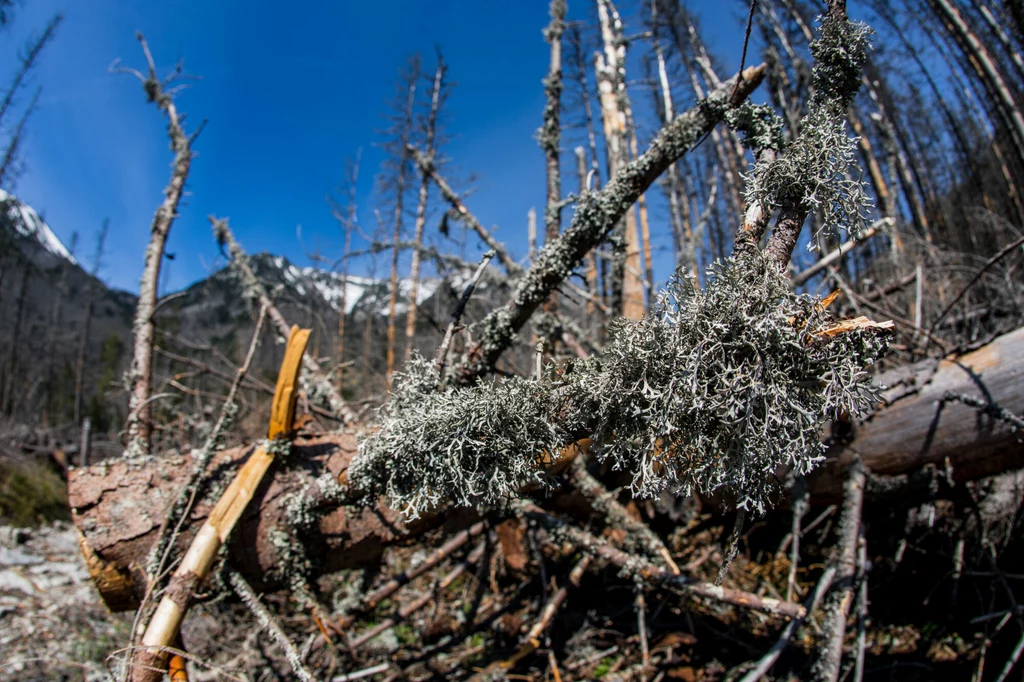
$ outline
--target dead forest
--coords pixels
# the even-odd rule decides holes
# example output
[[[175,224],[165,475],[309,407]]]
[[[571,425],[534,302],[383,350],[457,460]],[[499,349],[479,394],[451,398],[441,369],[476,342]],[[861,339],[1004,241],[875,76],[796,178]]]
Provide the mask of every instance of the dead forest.
[[[338,222],[338,250],[301,269],[236,238],[229,215],[208,217],[223,269],[180,292],[160,284],[169,236],[201,156],[204,112],[178,110],[185,69],[160,70],[162,46],[137,35],[139,52],[113,62],[110,77],[136,88],[165,128],[169,176],[153,212],[137,295],[109,290],[99,278],[108,226],[99,230],[95,251],[74,259],[42,240],[43,222],[13,197],[24,148],[19,140],[40,95],[25,106],[27,74],[61,27],[58,16],[28,48],[0,106],[0,129],[8,138],[0,176],[0,634],[0,678],[26,680],[616,680],[703,681],[1024,680],[1024,15],[1020,0],[744,0],[728,4],[741,54],[716,54],[694,8],[680,0],[552,0],[535,48],[550,56],[534,140],[545,203],[497,231],[475,208],[471,182],[448,148],[458,130],[448,106],[460,69],[443,54],[411,55],[398,75],[385,129],[366,139],[387,151],[384,166],[369,169],[356,152],[323,209]],[[43,566],[58,561],[81,573],[75,599],[44,609]],[[358,177],[375,176],[374,225],[361,222],[356,189]],[[55,532],[69,549],[59,561],[41,544]]]

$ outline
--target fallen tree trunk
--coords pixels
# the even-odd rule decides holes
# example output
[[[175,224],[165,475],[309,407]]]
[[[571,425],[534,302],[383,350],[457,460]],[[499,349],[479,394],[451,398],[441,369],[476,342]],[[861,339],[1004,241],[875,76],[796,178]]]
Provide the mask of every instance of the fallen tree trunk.
[[[113,460],[69,471],[69,501],[91,577],[109,607],[114,611],[136,609],[147,587],[143,567],[169,509],[192,468],[190,456],[164,456],[135,461]],[[273,541],[274,530],[286,528],[287,504],[315,484],[316,478],[327,471],[336,478],[345,470],[356,451],[355,437],[347,434],[331,434],[315,438],[296,440],[287,462],[277,463],[261,484],[227,544],[233,564],[258,591],[274,588],[281,581],[274,570],[282,565],[282,553],[288,549]],[[397,513],[380,504],[376,510],[339,507],[322,518],[317,528],[322,540],[309,546],[312,560],[325,572],[378,564],[385,548],[409,535],[423,532],[424,522],[407,529]],[[210,465],[210,489],[223,489],[254,448],[244,447],[219,451]],[[218,495],[210,495],[196,504],[176,542],[180,553],[184,551],[213,508]]]
[[[885,391],[886,405],[866,420],[853,426],[852,433],[840,436],[827,454],[826,462],[807,478],[812,501],[833,503],[841,499],[844,471],[857,454],[870,474],[889,476],[908,474],[930,464],[949,472],[954,482],[975,480],[1024,466],[1024,432],[984,410],[947,397],[957,395],[979,399],[982,403],[1020,416],[1024,410],[1024,327],[998,338],[973,352],[940,360],[931,359],[883,373],[878,382],[889,388]]]
[[[961,402],[941,400],[949,392],[974,396],[1019,415],[1024,410],[1024,327],[960,358],[926,361],[884,374],[888,405],[854,428],[852,437],[833,447],[826,462],[807,479],[813,501],[836,501],[842,498],[843,471],[857,453],[871,474],[894,475],[909,473],[931,463],[945,469],[947,459],[955,481],[971,480],[1024,466],[1024,447],[1011,426]],[[143,566],[166,514],[192,466],[188,455],[135,460],[113,460],[69,472],[69,499],[91,575],[111,610],[135,609],[146,588]],[[310,487],[322,473],[340,477],[357,451],[354,437],[345,433],[296,440],[291,456],[265,479],[228,544],[233,563],[257,591],[278,587],[282,547],[274,543],[272,530],[286,527],[287,502]],[[375,510],[338,507],[322,518],[316,529],[321,539],[306,544],[311,558],[322,572],[377,565],[385,549],[441,524],[440,517],[404,525],[396,512],[380,502]],[[211,486],[224,486],[252,449],[236,448],[219,452],[211,465]],[[178,541],[182,552],[210,513],[212,502],[197,503]],[[454,530],[469,526],[479,518],[470,512],[446,515],[444,522]]]

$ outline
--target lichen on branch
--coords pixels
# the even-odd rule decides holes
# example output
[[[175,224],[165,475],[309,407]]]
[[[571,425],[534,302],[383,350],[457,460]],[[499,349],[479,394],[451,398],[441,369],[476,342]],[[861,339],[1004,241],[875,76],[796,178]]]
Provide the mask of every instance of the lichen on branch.
[[[613,327],[612,342],[603,355],[572,363],[560,374],[533,379],[517,378],[439,391],[430,365],[418,360],[399,381],[392,400],[381,413],[381,430],[363,442],[348,479],[357,490],[387,495],[392,505],[411,516],[446,505],[487,507],[517,495],[525,484],[548,482],[548,470],[561,447],[583,437],[593,437],[597,456],[632,474],[632,493],[644,498],[668,491],[686,494],[725,492],[729,503],[762,513],[771,502],[780,468],[806,473],[822,458],[821,427],[827,421],[867,411],[878,399],[865,369],[887,349],[887,329],[849,325],[838,332],[818,299],[794,293],[785,277],[767,257],[759,254],[715,264],[703,291],[688,274],[677,274],[650,314],[638,321],[622,320]]]
[[[632,475],[632,492],[646,498],[667,490],[684,494],[724,492],[728,501],[743,509],[764,512],[776,487],[776,472],[785,467],[805,475],[822,457],[820,430],[826,421],[868,410],[878,398],[864,369],[886,350],[888,333],[878,329],[859,329],[829,337],[819,333],[831,326],[826,310],[812,297],[794,294],[781,272],[762,255],[712,265],[708,285],[700,290],[689,273],[678,274],[660,296],[653,313],[638,321],[619,320],[611,343],[595,370],[580,373],[581,395],[591,396],[591,410],[600,417],[593,435],[599,456]]]
[[[788,217],[793,223],[784,230],[776,229],[777,236],[769,247],[780,267],[788,262],[806,214],[813,210],[820,211],[822,217],[821,230],[837,235],[842,230],[853,236],[863,222],[863,215],[871,204],[860,177],[849,172],[855,166],[856,140],[846,130],[846,113],[860,85],[863,67],[867,59],[871,29],[865,24],[848,20],[844,11],[833,8],[822,18],[818,38],[809,45],[815,61],[813,72],[813,91],[806,116],[800,121],[800,134],[776,156],[756,165],[746,189],[746,204],[762,206],[766,215],[776,210],[781,210],[780,227]],[[741,126],[755,122],[749,119],[733,121]],[[809,246],[813,249],[818,241],[811,239]]]

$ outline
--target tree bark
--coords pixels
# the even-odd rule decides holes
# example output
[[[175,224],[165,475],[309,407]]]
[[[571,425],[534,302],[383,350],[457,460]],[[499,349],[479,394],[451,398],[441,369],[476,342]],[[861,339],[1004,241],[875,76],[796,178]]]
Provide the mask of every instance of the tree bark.
[[[625,72],[626,51],[620,18],[610,0],[596,0],[604,53],[595,53],[595,69],[599,90],[603,125],[607,148],[608,176],[614,178],[629,162],[627,119],[628,97],[626,93]],[[643,290],[640,241],[635,214],[631,205],[623,214],[624,221],[616,227],[613,237],[612,313],[632,319],[640,319],[645,311]]]
[[[856,456],[848,466],[834,557],[832,562],[836,567],[836,574],[822,606],[823,614],[822,618],[823,644],[818,650],[811,674],[814,682],[836,682],[840,675],[847,617],[852,600],[856,571],[857,544],[860,533],[866,477],[862,462]]]
[[[561,96],[563,91],[562,68],[562,37],[564,32],[567,7],[565,0],[551,0],[549,12],[551,20],[543,34],[550,47],[549,71],[543,82],[546,99],[539,136],[539,142],[545,157],[546,193],[546,205],[544,214],[545,234],[545,244],[556,240],[561,231],[561,218],[560,125]],[[553,316],[558,310],[558,295],[554,292],[545,303],[544,310]],[[535,240],[531,245],[530,262],[535,255]],[[552,347],[547,350],[552,357],[556,355],[556,350]]]
[[[1024,414],[1024,393],[1019,389],[1024,381],[1024,327],[998,338],[973,352],[940,360],[931,359],[883,373],[877,382],[890,388],[884,393],[888,404],[864,421],[853,426],[853,436],[832,447],[824,464],[807,477],[811,498],[819,504],[840,499],[844,472],[855,456],[859,455],[869,474],[894,476],[907,474],[928,465],[949,470],[955,482],[974,480],[1024,466],[1024,447],[1010,425],[958,401],[942,401],[949,392],[973,396],[1018,415]]]
[[[116,612],[136,608],[147,587],[143,567],[169,509],[192,470],[191,455],[146,458],[131,462],[116,460],[69,471],[69,499],[73,521],[82,533],[81,546],[92,578],[108,606]],[[288,461],[274,463],[228,542],[232,563],[259,592],[281,586],[283,578],[276,569],[283,561],[281,544],[272,540],[276,529],[287,530],[287,505],[294,495],[317,490],[316,477],[326,473],[336,478],[344,472],[356,452],[355,438],[346,434],[296,440]],[[383,506],[355,511],[340,506],[323,517],[314,531],[316,541],[306,543],[311,559],[322,562],[326,571],[375,565],[386,547],[400,539],[406,531],[396,513]],[[211,486],[225,485],[254,449],[249,446],[219,451],[210,463]],[[199,500],[176,542],[182,553],[207,518],[216,500]]]

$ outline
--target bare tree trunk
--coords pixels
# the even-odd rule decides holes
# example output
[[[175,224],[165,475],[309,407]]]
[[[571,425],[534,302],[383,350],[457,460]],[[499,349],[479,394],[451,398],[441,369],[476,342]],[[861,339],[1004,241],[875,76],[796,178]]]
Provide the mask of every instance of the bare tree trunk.
[[[593,314],[596,310],[595,301],[599,300],[597,259],[594,250],[590,250],[586,257],[586,282],[591,299],[587,304],[587,314]],[[589,190],[587,186],[587,172],[586,152],[583,147],[579,146],[574,149],[577,161],[577,172],[580,198],[584,197]]]
[[[171,79],[160,81],[146,41],[141,34],[137,34],[148,64],[148,75],[133,72],[142,80],[147,96],[168,118],[168,135],[175,155],[170,180],[164,192],[164,200],[155,213],[150,228],[150,239],[146,252],[133,328],[134,349],[129,378],[129,412],[126,422],[127,445],[124,456],[132,457],[150,454],[152,427],[150,401],[152,391],[153,351],[155,328],[154,314],[158,292],[158,286],[165,245],[174,220],[189,172],[192,158],[191,144],[194,138],[187,137],[181,126],[178,112],[172,97],[163,90]]]
[[[961,101],[963,110],[971,112],[971,117],[979,131],[983,129],[987,119],[972,83],[980,78],[972,78],[958,60],[954,59],[947,48],[950,43],[957,45],[956,40],[946,32],[926,29],[925,33],[929,38],[932,45],[941,58],[952,78],[954,86],[953,91]],[[991,139],[993,153],[1005,183],[1005,191],[1019,219],[1024,219],[1024,207],[1013,172],[1007,159],[1007,150],[1003,149],[1006,140],[995,134]],[[977,63],[969,59],[972,71],[977,75]],[[937,19],[933,16],[926,16],[917,20],[922,21],[928,18]],[[943,21],[939,21],[945,28]]]
[[[342,226],[344,233],[344,248],[341,273],[342,279],[341,294],[339,300],[339,312],[337,352],[337,393],[343,396],[344,384],[346,321],[348,306],[349,265],[348,261],[351,250],[351,239],[357,223],[357,206],[356,202],[357,186],[361,156],[361,148],[354,159],[350,161],[347,169],[348,199],[347,211],[345,215],[337,208],[333,208],[334,216]]]
[[[601,183],[599,165],[597,155],[597,146],[593,112],[591,104],[591,96],[587,76],[587,65],[581,44],[578,25],[571,25],[569,36],[570,44],[576,57],[576,67],[586,123],[588,145],[590,160],[590,169],[589,173],[584,172],[580,177],[580,196],[584,190],[589,191],[600,189]],[[608,300],[607,260],[602,259],[599,266],[596,252],[590,252],[587,257],[593,260],[594,267],[593,276],[595,280],[595,288],[601,301],[607,306]],[[589,182],[589,174],[593,176],[593,188]],[[580,154],[577,150],[577,157],[580,158]],[[583,157],[585,163],[585,153]]]
[[[990,7],[979,0],[972,0],[972,4],[1000,43],[1014,67],[1014,71],[1019,81],[1024,81],[1024,57],[1013,43],[1002,24],[994,16]]]
[[[410,268],[411,290],[406,323],[406,335],[405,362],[410,360],[415,338],[420,278],[421,250],[425,226],[430,177],[428,173],[421,171],[421,177],[415,222],[415,233]],[[438,62],[433,83],[430,108],[426,125],[425,155],[433,161],[436,155],[435,142],[438,115],[441,103],[446,69],[442,55],[438,52]]]
[[[81,423],[84,394],[84,376],[86,356],[90,334],[90,327],[95,305],[96,293],[95,286],[102,260],[104,248],[109,226],[109,219],[105,219],[101,227],[97,240],[97,245],[91,272],[92,279],[88,286],[89,290],[86,304],[85,315],[79,337],[79,343],[76,360],[73,416],[75,425]]]
[[[527,212],[527,230],[528,252],[528,261],[532,264],[536,257],[537,253],[537,229],[536,210],[532,206]]]
[[[894,16],[888,10],[877,13],[886,22],[910,56],[928,84],[936,104],[939,108],[946,122],[949,133],[954,136],[962,160],[966,168],[970,169],[972,176],[971,180],[977,191],[987,199],[986,190],[982,185],[977,173],[977,167],[972,153],[963,132],[962,127],[953,114],[930,71],[923,61],[919,51],[899,25]]]
[[[398,273],[401,233],[403,219],[405,187],[409,155],[407,150],[409,146],[418,75],[418,68],[410,76],[407,92],[407,101],[400,132],[400,148],[397,152],[399,159],[395,191],[394,225],[392,241],[392,256],[390,282],[390,293],[387,332],[386,365],[385,381],[386,391],[390,393],[395,360],[396,328],[395,324],[397,300],[400,295]]]
[[[646,199],[646,194],[641,194],[637,202],[637,206],[640,225],[640,238],[642,253],[645,296],[645,309],[650,306],[654,287],[650,232]],[[632,158],[636,158],[639,154],[635,125],[632,115],[631,108],[627,106],[626,110],[630,150]]]
[[[696,263],[688,263],[683,253],[690,240],[688,220],[683,216],[683,209],[679,194],[678,167],[673,163],[668,169],[665,184],[665,191],[669,204],[669,214],[675,252],[675,266],[693,270],[696,277]],[[656,59],[660,92],[660,97],[655,96],[659,103],[658,111],[662,125],[666,125],[675,116],[671,87],[668,76],[665,57],[658,38],[657,0],[652,0],[651,5],[652,44]]]
[[[610,0],[596,0],[601,28],[604,53],[595,53],[595,69],[598,82],[607,149],[608,175],[612,177],[628,164],[626,107],[628,102],[625,86],[625,45],[620,18]],[[623,216],[624,222],[617,228],[613,237],[612,313],[636,320],[642,317],[645,311],[640,258],[640,247],[635,214],[631,205]]]
[[[976,351],[942,360],[929,359],[884,373],[877,380],[889,389],[883,394],[886,404],[869,419],[854,425],[850,443],[836,445],[827,453],[825,462],[807,478],[810,495],[819,502],[830,502],[840,498],[844,471],[855,455],[860,456],[867,469],[874,474],[896,477],[932,464],[950,472],[955,482],[974,480],[1024,466],[1024,457],[1013,425],[999,420],[993,414],[946,398],[951,395],[969,395],[1014,414],[1024,414],[1024,392],[1019,391],[1019,378],[1024,372],[1024,327],[997,338]]]
[[[865,88],[878,110],[883,123],[882,130],[895,161],[904,195],[914,224],[918,231],[929,242],[931,230],[924,206],[912,174],[910,166],[894,122],[889,113],[891,109],[881,81],[868,77],[863,80]]]
[[[847,117],[854,134],[858,136],[858,146],[868,171],[880,212],[886,217],[892,216],[894,212],[891,196],[884,174],[866,130],[852,106]]]
[[[723,131],[716,129],[712,133],[712,138],[725,181],[725,189],[727,196],[727,204],[731,211],[730,222],[737,223],[743,219],[743,183],[738,162],[746,159],[744,152],[734,131],[730,129]],[[713,69],[710,56],[694,23],[688,20],[687,27],[689,46],[694,56],[694,60],[701,70],[704,80],[711,88],[720,87],[721,80]],[[702,98],[706,95],[697,74],[687,61],[687,68],[690,75],[693,88],[698,98]],[[687,17],[684,11],[681,16]]]
[[[545,157],[546,182],[545,239],[549,241],[555,239],[561,231],[561,190],[559,149],[561,96],[563,88],[562,77],[562,37],[565,26],[564,21],[567,9],[565,0],[552,0],[550,6],[551,21],[544,33],[545,39],[550,44],[550,62],[548,74],[544,80],[546,103],[543,115],[543,123],[539,137]]]
[[[562,36],[565,28],[566,0],[551,0],[549,10],[550,22],[544,32],[544,36],[550,47],[549,71],[543,82],[546,100],[542,118],[543,123],[539,133],[539,142],[545,157],[546,191],[546,203],[544,215],[545,231],[545,244],[553,242],[561,232],[561,217],[560,128],[561,95],[563,90],[562,69]],[[544,305],[544,310],[551,314],[558,314],[558,294],[553,292]],[[553,356],[557,353],[552,346],[546,350]]]

